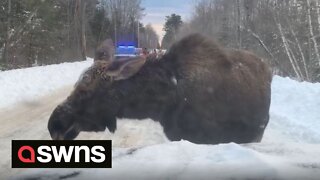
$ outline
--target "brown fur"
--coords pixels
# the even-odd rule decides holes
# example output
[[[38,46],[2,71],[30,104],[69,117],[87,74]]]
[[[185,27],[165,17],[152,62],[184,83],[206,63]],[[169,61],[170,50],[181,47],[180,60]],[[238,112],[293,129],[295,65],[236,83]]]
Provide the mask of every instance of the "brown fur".
[[[213,133],[214,126],[218,130],[229,129],[229,131],[240,132],[244,130],[243,125],[253,128],[261,126],[265,127],[268,123],[269,117],[269,113],[271,86],[271,72],[266,63],[256,56],[246,51],[232,50],[224,49],[209,38],[198,34],[194,34],[185,38],[173,45],[166,56],[164,57],[166,61],[170,62],[172,69],[176,76],[178,85],[178,94],[187,100],[190,108],[202,113],[203,118],[199,120],[198,124],[203,124],[203,131],[207,134]],[[262,133],[255,138],[247,141],[260,141],[262,137]],[[245,132],[243,137],[239,136],[239,141],[244,141]],[[202,107],[208,109],[208,111],[201,111]],[[221,137],[222,132],[215,134]]]
[[[116,129],[116,118],[131,118],[136,119],[151,118],[161,123],[167,136],[171,140],[179,140],[184,139],[196,143],[214,144],[232,142],[241,143],[260,142],[269,120],[270,95],[271,91],[271,73],[266,63],[251,53],[244,51],[230,50],[224,49],[208,38],[198,34],[194,34],[184,38],[173,45],[165,56],[158,61],[146,61],[142,59],[130,60],[121,62],[115,61],[96,61],[92,67],[83,75],[89,78],[81,78],[74,91],[65,103],[60,106],[53,112],[48,124],[48,128],[53,139],[74,139],[80,131],[101,131],[106,127],[113,133]],[[120,73],[114,77],[109,76],[110,72]],[[103,49],[97,49],[102,52],[109,50]],[[176,79],[175,83],[172,79]]]
[[[113,42],[111,39],[106,39],[97,49],[95,54],[94,61],[112,61],[114,59],[115,49]]]

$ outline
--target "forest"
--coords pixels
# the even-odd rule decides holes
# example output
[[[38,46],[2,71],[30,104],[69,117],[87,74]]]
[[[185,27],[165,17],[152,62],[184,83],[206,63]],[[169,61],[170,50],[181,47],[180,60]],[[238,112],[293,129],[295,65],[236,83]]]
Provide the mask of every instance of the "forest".
[[[274,74],[291,77],[301,81],[320,82],[320,56],[319,52],[320,36],[320,0],[198,0],[193,7],[193,13],[189,21],[178,26],[179,30],[165,35],[164,39],[166,42],[161,44],[169,46],[175,40],[193,32],[199,32],[212,37],[224,46],[231,48],[242,49],[252,51],[267,60],[272,67]]]
[[[155,48],[159,46],[158,41],[158,37],[151,25],[144,25],[140,22],[144,10],[141,6],[141,0],[57,0],[53,1],[45,0],[30,0],[26,1],[14,0],[4,0],[0,2],[0,70],[4,70],[42,65],[59,63],[61,62],[85,60],[87,56],[92,57],[95,49],[104,39],[109,38],[116,42],[126,41],[135,42],[135,46]]]
[[[36,0],[21,1],[17,0],[2,0],[0,4],[0,69],[4,70],[64,62],[82,60],[93,55],[94,50],[100,42],[107,38],[111,38],[115,43],[123,41],[133,41],[137,47],[160,48],[168,49],[174,41],[190,33],[197,32],[213,37],[217,42],[226,47],[251,51],[268,61],[272,68],[274,74],[291,77],[301,81],[320,82],[320,0],[195,0],[192,6],[192,11],[188,20],[183,20],[179,14],[169,14],[165,17],[166,21],[163,30],[165,34],[161,42],[151,24],[142,24],[141,20],[146,14],[141,0],[62,0],[50,1],[44,0],[40,1]]]

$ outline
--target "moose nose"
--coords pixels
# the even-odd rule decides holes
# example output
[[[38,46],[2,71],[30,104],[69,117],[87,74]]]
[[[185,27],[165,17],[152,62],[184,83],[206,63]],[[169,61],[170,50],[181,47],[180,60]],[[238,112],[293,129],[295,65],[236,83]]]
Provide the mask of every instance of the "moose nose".
[[[64,136],[56,132],[52,133],[50,133],[52,140],[64,140]]]

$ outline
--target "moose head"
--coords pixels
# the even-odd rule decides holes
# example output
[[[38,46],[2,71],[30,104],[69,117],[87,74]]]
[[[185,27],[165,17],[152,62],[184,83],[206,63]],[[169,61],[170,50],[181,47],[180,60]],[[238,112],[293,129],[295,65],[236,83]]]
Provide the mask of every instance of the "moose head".
[[[123,81],[135,75],[144,64],[146,59],[143,57],[137,57],[122,60],[120,61],[95,61],[93,65],[84,72],[76,84],[72,93],[64,102],[56,107],[51,116],[48,123],[48,128],[52,139],[62,140],[63,139],[74,139],[82,131],[104,131],[106,127],[113,133],[116,129],[116,116],[119,110],[121,101],[123,94],[121,90],[117,87],[119,81]]]

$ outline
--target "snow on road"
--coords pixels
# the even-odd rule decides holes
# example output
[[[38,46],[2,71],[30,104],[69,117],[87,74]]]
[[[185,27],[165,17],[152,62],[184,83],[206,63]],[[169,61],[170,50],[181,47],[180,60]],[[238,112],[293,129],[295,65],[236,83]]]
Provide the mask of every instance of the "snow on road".
[[[3,109],[0,110],[0,151],[0,171],[1,177],[7,177],[18,172],[23,169],[11,169],[11,157],[8,155],[11,154],[11,140],[15,140],[19,139],[23,140],[38,139],[50,139],[50,135],[46,132],[46,124],[50,114],[55,107],[58,103],[62,102],[69,92],[72,87],[64,87],[64,88],[57,90],[49,96],[44,97],[39,99],[35,101],[24,102],[14,107]]]
[[[320,179],[320,110],[320,84],[315,84],[303,82],[299,82],[286,78],[275,76],[272,85],[272,102],[270,112],[271,118],[263,139],[262,143],[254,144],[238,145],[233,143],[216,145],[197,145],[186,141],[170,142],[166,139],[159,124],[149,120],[138,121],[134,120],[119,120],[118,129],[115,134],[106,133],[81,133],[79,139],[113,139],[113,169],[10,169],[11,139],[50,139],[46,127],[48,118],[54,107],[66,98],[71,90],[74,83],[84,68],[90,66],[91,61],[71,63],[4,72],[0,72],[0,122],[0,157],[0,172],[3,177],[15,179],[98,179],[243,179]]]

